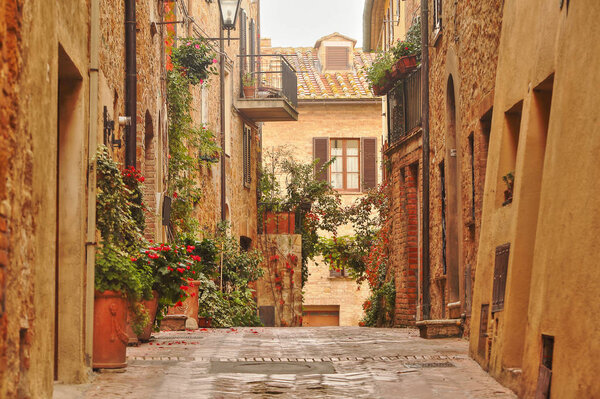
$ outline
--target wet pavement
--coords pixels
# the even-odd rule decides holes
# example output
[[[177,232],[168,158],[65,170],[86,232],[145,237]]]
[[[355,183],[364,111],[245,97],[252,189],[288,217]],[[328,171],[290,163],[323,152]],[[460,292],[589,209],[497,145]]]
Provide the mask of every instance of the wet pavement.
[[[424,340],[418,337],[418,331],[411,329],[383,329],[351,327],[322,327],[318,328],[257,328],[213,329],[155,334],[150,343],[128,349],[128,367],[122,372],[104,372],[95,374],[92,384],[75,387],[56,386],[55,398],[341,398],[399,398],[416,399],[517,398],[514,394],[486,374],[467,354],[468,341],[457,339]]]

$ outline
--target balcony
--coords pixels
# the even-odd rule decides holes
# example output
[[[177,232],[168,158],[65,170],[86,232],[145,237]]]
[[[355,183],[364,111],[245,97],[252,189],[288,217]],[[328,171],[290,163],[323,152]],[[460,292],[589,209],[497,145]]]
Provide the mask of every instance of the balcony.
[[[296,71],[288,61],[282,55],[240,55],[242,80],[241,84],[240,97],[235,100],[235,107],[246,117],[255,122],[288,121],[298,121],[297,103],[297,80]]]
[[[404,79],[400,80],[396,86],[388,92],[388,141],[391,146],[409,136],[421,128],[421,114],[422,110],[421,89],[421,69],[418,68]]]

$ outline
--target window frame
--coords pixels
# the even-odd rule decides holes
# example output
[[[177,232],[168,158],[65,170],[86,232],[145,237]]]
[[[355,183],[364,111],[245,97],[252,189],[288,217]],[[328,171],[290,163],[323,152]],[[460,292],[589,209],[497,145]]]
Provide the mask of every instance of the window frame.
[[[442,17],[443,13],[443,0],[433,0],[433,27],[432,31],[435,38],[441,31],[443,27],[443,21]]]
[[[333,188],[337,191],[343,193],[358,193],[362,192],[362,185],[361,180],[363,171],[362,170],[361,160],[363,156],[361,146],[361,138],[330,138],[329,143],[329,159],[338,158],[341,157],[332,155],[333,145],[333,141],[338,140],[343,142],[342,151],[342,181],[343,181],[342,188]],[[348,188],[347,180],[348,173],[357,173],[355,172],[347,172],[347,160],[348,156],[346,152],[348,141],[356,141],[358,145],[358,154],[356,157],[358,160],[358,186],[356,189],[352,188]],[[334,173],[341,173],[339,172],[333,172],[333,162],[329,168],[329,183],[332,184]],[[349,156],[352,157],[356,156]]]

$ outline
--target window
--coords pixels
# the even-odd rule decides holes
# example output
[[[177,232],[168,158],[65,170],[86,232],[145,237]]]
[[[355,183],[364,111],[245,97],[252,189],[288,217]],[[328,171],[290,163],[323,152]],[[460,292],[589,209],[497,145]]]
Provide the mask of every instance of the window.
[[[473,221],[475,221],[476,216],[475,212],[476,208],[475,203],[475,198],[476,192],[475,187],[476,183],[475,178],[475,160],[474,137],[474,132],[471,132],[468,138],[469,146],[470,159],[471,177],[471,216]]]
[[[318,180],[329,181],[335,190],[357,192],[373,188],[377,185],[377,138],[367,137],[366,138],[346,139],[313,138],[313,158],[316,162],[315,167],[315,175]],[[332,158],[335,158],[328,169],[322,168]]]
[[[496,248],[494,273],[492,307],[492,312],[495,312],[503,310],[505,297],[505,291],[507,278],[507,274],[510,250],[510,244],[505,244]]]
[[[326,49],[326,70],[347,70],[349,66],[348,64],[349,60],[349,48],[341,46],[327,46]]]
[[[359,147],[360,141],[353,139],[332,139],[330,149],[330,157],[335,158],[331,165],[331,178],[330,183],[334,189],[352,191],[359,191],[360,187]]]
[[[244,187],[249,187],[251,182],[251,152],[252,132],[250,127],[244,125],[243,136],[243,179]]]
[[[342,266],[338,265],[330,265],[330,277],[348,277],[348,272],[344,269],[346,268]]]
[[[444,0],[433,0],[433,21],[434,25],[433,28],[434,34],[440,31],[442,27],[442,1]]]

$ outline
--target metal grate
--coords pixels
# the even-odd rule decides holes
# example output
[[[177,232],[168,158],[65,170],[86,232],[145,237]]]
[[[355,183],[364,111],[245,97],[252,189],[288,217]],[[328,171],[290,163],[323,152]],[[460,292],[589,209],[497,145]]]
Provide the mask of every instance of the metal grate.
[[[421,126],[421,103],[421,69],[419,68],[399,82],[397,86],[388,93],[388,140],[390,145],[402,139],[417,128]]]

